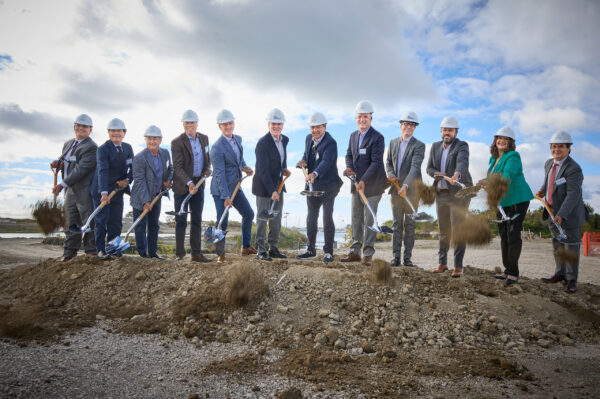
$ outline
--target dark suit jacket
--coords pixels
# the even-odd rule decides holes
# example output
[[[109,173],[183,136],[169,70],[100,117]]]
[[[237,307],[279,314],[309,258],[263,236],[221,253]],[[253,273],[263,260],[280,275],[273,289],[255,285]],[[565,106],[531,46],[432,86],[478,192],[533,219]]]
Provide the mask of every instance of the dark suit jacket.
[[[316,148],[316,154],[312,151],[313,145],[312,135],[308,134],[305,140],[305,150],[302,158],[307,164],[308,173],[316,172],[318,175],[313,184],[313,189],[317,191],[333,191],[338,192],[343,183],[338,174],[337,163],[338,154],[336,140],[326,131],[323,137]]]
[[[455,138],[447,156],[445,168],[445,176],[452,177],[457,170],[460,174],[460,182],[468,186],[473,185],[471,176],[469,172],[469,150],[468,143]],[[435,173],[441,171],[441,161],[443,149],[443,141],[439,141],[432,144],[426,172],[433,178]],[[454,194],[460,190],[460,186],[447,183],[450,193]]]
[[[579,241],[581,237],[581,229],[588,216],[582,197],[582,186],[584,177],[581,168],[569,155],[564,161],[554,181],[564,178],[566,182],[560,185],[554,185],[551,208],[555,214],[563,218],[562,226],[568,237],[569,241]],[[545,164],[545,177],[541,190],[546,192],[548,176],[554,161],[553,159],[548,159]],[[544,210],[543,218],[546,219],[549,217],[548,213]]]
[[[130,144],[122,142],[121,146],[123,155],[121,159],[114,144],[108,140],[98,148],[96,158],[96,171],[90,189],[93,196],[96,196],[103,192],[109,193],[115,189],[117,180],[129,179],[130,184],[133,180],[132,167],[134,153]],[[116,195],[122,195],[123,192],[130,193],[130,188],[128,187]]]
[[[151,202],[158,193],[155,192],[155,187],[158,182],[162,183],[166,181],[171,181],[173,177],[173,168],[169,152],[163,148],[159,148],[159,154],[162,164],[163,171],[162,176],[157,176],[154,166],[154,158],[151,152],[146,148],[139,153],[134,157],[132,171],[133,169],[133,184],[130,201],[131,205],[134,209],[142,210],[144,203]],[[168,197],[168,192],[164,195]]]
[[[187,195],[189,191],[186,183],[193,179],[193,171],[194,161],[192,149],[189,139],[186,133],[182,133],[171,142],[171,151],[173,159],[174,174],[173,179],[173,192],[179,195]],[[204,157],[203,173],[211,168],[208,136],[198,132],[197,134],[200,140]],[[199,189],[204,190],[205,184],[204,182]]]
[[[280,135],[284,150],[284,160],[282,165],[278,149],[270,132],[269,132],[259,140],[255,148],[255,154],[256,158],[255,171],[252,184],[252,193],[256,196],[267,197],[271,197],[272,193],[277,190],[279,184],[282,178],[283,171],[287,166],[287,145],[289,138],[284,135]],[[284,186],[282,192],[286,191]]]
[[[84,195],[89,195],[90,191],[90,185],[92,181],[96,166],[96,158],[97,144],[89,137],[80,142],[80,143],[70,155],[73,160],[69,162],[66,179],[63,173],[63,181],[77,196]],[[67,152],[75,140],[75,137],[65,142],[63,146],[63,155]]]
[[[358,147],[360,132],[357,130],[351,134],[345,159],[347,168],[351,168],[356,174],[357,181],[365,181],[365,195],[368,197],[381,194],[387,186],[387,181],[384,167],[383,156],[385,148],[385,141],[383,135],[376,130],[371,126],[366,133],[362,142],[361,149],[365,149],[366,153],[361,155]],[[355,191],[354,185],[351,185],[351,192]]]
[[[416,179],[421,179],[421,166],[424,159],[425,145],[413,136],[409,140],[402,161],[400,168],[400,173],[398,173],[398,153],[401,142],[401,137],[391,140],[385,164],[387,177],[398,177],[400,186],[406,184],[408,187],[407,193],[412,199],[414,190],[411,184]],[[395,192],[396,188],[392,186],[389,193]]]

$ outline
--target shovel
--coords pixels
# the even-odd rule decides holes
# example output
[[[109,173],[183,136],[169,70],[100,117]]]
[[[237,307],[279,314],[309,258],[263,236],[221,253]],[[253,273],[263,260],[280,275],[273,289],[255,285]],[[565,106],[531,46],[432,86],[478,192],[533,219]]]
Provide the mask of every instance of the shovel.
[[[128,238],[130,234],[139,222],[145,217],[149,210],[144,209],[140,215],[134,222],[127,231],[124,239],[122,239],[118,236],[106,244],[106,254],[119,254],[123,252],[130,247],[130,243],[128,242]],[[149,205],[154,206],[157,201],[166,193],[170,190],[169,189],[165,189],[155,196]]]
[[[71,232],[80,233],[86,233],[91,231],[90,225],[95,216],[105,207],[108,202],[101,202],[100,204],[92,213],[88,218],[85,224],[81,228],[76,225],[72,225],[68,228]],[[127,188],[125,187],[114,189],[108,196],[109,201],[119,192]]]
[[[553,222],[554,226],[556,227],[559,233],[557,240],[561,242],[566,243],[567,237],[562,228],[560,224],[554,221]],[[554,219],[555,215],[550,206],[544,199],[534,194],[534,198],[540,201],[546,209],[551,218]]]
[[[179,211],[168,211],[164,213],[171,216],[176,216],[185,214],[188,212],[185,210],[187,204],[191,198],[195,193],[194,194],[190,193],[186,196],[181,204]],[[194,189],[198,190],[200,186],[204,183],[207,178],[211,176],[211,174],[203,176],[196,184]]]
[[[401,191],[401,187],[398,183],[394,181],[392,184],[398,191],[399,195],[406,200],[413,213],[408,216],[414,220],[416,220],[418,216],[419,216],[411,202],[408,197],[407,197],[405,192]]]
[[[464,184],[459,181],[455,181],[450,178],[451,177],[445,176],[443,178],[450,183],[454,182],[454,184],[458,185],[461,189],[455,195],[455,197],[462,198],[470,198],[475,197],[480,190],[481,190],[482,186],[478,186],[468,187]]]
[[[385,226],[380,227],[377,222],[377,218],[376,215],[368,201],[368,200],[363,191],[357,188],[358,183],[356,181],[356,177],[354,174],[347,176],[354,184],[357,191],[363,202],[367,207],[371,213],[373,217],[374,222],[374,226],[366,226],[371,230],[377,233],[389,235],[393,235],[393,231],[390,227],[383,225]]]
[[[263,221],[267,220],[271,220],[278,216],[279,211],[274,211],[274,208],[277,201],[273,200],[270,209],[267,211],[263,210],[257,217],[257,219]],[[280,194],[283,188],[285,182],[290,175],[289,175],[285,177],[284,177],[280,183],[277,190],[277,193]]]
[[[216,243],[224,239],[228,231],[227,230],[223,231],[221,228],[224,219],[228,213],[232,206],[228,206],[224,211],[216,227],[208,226],[204,234],[204,240],[209,243]],[[232,203],[240,187],[242,182],[246,178],[250,176],[248,174],[238,181],[238,182],[230,198]]]
[[[497,207],[499,212],[500,212],[502,218],[499,220],[492,220],[493,222],[498,223],[502,223],[514,220],[515,219],[519,216],[519,213],[517,213],[511,217],[509,218],[506,214],[504,210],[501,205],[498,205]]]
[[[323,191],[315,191],[314,192],[312,183],[309,178],[307,182],[309,187],[309,190],[304,190],[299,193],[303,195],[311,197],[318,197],[323,196],[325,192]],[[304,167],[300,167],[302,170],[305,177],[305,178],[308,177],[308,173],[306,168]]]

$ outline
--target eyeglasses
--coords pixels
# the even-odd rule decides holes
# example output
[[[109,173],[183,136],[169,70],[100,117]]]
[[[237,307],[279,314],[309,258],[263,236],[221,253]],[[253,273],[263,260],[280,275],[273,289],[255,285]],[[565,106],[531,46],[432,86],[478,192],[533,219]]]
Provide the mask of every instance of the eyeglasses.
[[[415,123],[411,122],[403,122],[400,124],[410,128],[416,128],[417,125]]]

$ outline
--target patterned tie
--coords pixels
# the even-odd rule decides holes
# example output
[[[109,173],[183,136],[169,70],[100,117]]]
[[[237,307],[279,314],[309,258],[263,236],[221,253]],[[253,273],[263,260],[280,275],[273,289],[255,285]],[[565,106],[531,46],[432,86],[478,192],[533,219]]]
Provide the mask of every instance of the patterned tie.
[[[549,176],[548,187],[548,196],[547,201],[549,205],[552,205],[552,196],[554,188],[556,174],[556,170],[559,164],[558,163],[554,163],[551,171]]]

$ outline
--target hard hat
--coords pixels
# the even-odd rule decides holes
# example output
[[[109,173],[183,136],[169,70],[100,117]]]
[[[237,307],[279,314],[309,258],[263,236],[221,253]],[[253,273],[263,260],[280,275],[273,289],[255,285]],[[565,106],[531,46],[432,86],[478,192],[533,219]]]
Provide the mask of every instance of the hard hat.
[[[226,109],[222,109],[217,115],[216,122],[217,120],[217,124],[221,124],[229,122],[236,120],[235,119],[231,111],[230,111]]]
[[[284,123],[285,121],[285,117],[282,111],[277,108],[273,108],[275,109],[270,110],[267,115],[266,120],[271,123]]]
[[[406,112],[401,118],[399,122],[401,123],[404,122],[410,122],[414,123],[418,126],[419,125],[418,118],[417,114],[415,112],[409,111],[410,112]]]
[[[554,133],[551,138],[549,143],[552,144],[559,144],[563,143],[567,144],[571,144],[573,143],[572,138],[570,134],[564,131],[560,131],[555,133]]]
[[[113,118],[109,123],[107,127],[107,130],[122,130],[126,131],[126,127],[123,121],[117,118]]]
[[[500,136],[510,138],[514,141],[515,139],[515,133],[510,127],[506,126],[504,126],[498,130],[494,136]]]
[[[192,110],[187,110],[183,113],[182,118],[182,122],[198,122],[199,120],[197,114]]]
[[[91,117],[90,117],[86,114],[80,114],[76,119],[74,123],[77,124],[88,126],[92,127],[93,126]]]
[[[151,125],[145,130],[144,137],[158,137],[162,138],[162,134],[161,129],[154,125]]]
[[[358,114],[367,113],[371,114],[375,112],[374,111],[372,104],[368,101],[363,100],[359,102],[356,106],[356,113]]]
[[[317,126],[327,124],[327,120],[324,114],[323,114],[319,112],[315,112],[310,116],[309,123],[310,127]]]
[[[443,119],[441,123],[440,128],[453,128],[458,129],[459,127],[459,123],[457,119],[452,116],[448,116]]]

